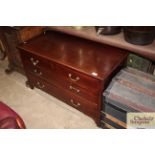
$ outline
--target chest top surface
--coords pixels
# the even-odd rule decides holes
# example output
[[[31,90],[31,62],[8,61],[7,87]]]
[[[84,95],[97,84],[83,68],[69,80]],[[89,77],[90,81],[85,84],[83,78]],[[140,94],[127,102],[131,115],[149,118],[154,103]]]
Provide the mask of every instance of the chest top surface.
[[[99,79],[103,79],[109,75],[121,62],[125,60],[128,54],[128,52],[124,51],[121,49],[101,44],[91,41],[76,37],[57,32],[53,31],[49,31],[44,34],[37,37],[31,40],[27,43],[19,46],[19,50],[20,49],[44,58],[53,61],[81,72],[90,76],[92,76]]]

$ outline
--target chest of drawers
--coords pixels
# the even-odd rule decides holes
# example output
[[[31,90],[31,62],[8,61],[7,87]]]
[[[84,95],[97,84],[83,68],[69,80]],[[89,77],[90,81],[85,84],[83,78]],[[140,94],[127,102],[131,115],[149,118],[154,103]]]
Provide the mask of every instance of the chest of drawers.
[[[128,52],[110,46],[104,45],[87,40],[57,32],[49,31],[44,34],[37,37],[31,40],[25,44],[19,46],[21,57],[28,81],[31,88],[36,87],[54,96],[81,111],[87,115],[93,118],[98,125],[100,124],[100,116],[102,97],[102,93],[108,84],[110,80],[115,74],[118,71],[123,67],[126,62]]]

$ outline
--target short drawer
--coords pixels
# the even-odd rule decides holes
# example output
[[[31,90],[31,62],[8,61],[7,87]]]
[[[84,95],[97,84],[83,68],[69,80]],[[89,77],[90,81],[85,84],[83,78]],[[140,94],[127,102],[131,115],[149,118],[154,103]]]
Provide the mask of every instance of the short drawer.
[[[50,94],[67,103],[77,109],[83,112],[88,115],[96,118],[97,113],[98,109],[98,105],[97,104],[87,100],[72,93],[71,93],[68,91],[59,86],[57,87],[51,84],[40,78],[29,74],[28,78],[29,78],[30,83],[36,87]]]
[[[26,67],[30,69],[32,68],[30,67],[40,67],[45,69],[46,70],[50,70],[51,68],[52,67],[53,67],[49,61],[38,56],[28,53],[26,53],[22,51],[23,52],[19,52],[21,53],[21,57],[24,64],[24,69]]]
[[[67,94],[66,99],[66,103],[67,103],[73,107],[77,109],[90,116],[94,116],[96,117],[98,109],[98,105],[94,103],[83,98],[77,96],[73,94],[68,93],[70,92],[65,92],[67,93],[66,96]]]
[[[59,81],[58,77],[54,71],[53,69],[53,71],[51,70],[46,69],[41,67],[33,66],[29,67],[31,66],[25,66],[25,70],[27,74],[32,74],[33,77],[33,75],[43,79],[47,81],[52,84],[56,85],[60,83],[57,81]]]
[[[100,101],[101,95],[99,93],[95,92],[91,93],[93,92],[87,90],[87,89],[81,87],[75,84],[70,83],[70,82],[67,81],[63,83],[65,84],[64,88],[75,95],[82,97],[88,100],[89,101],[94,102],[92,103],[96,103]]]

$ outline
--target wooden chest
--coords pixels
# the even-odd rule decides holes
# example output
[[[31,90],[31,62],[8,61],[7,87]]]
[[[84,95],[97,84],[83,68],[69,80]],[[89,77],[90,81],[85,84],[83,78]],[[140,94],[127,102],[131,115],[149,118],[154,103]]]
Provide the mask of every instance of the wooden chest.
[[[94,119],[99,126],[100,123],[100,117],[102,94],[103,90],[105,89],[108,83],[115,74],[118,71],[122,68],[126,61],[128,54],[126,51],[116,48],[110,46],[104,45],[87,40],[57,32],[50,31],[45,34],[37,37],[31,40],[26,44],[19,46],[20,51],[22,60],[30,87],[32,88],[36,87],[54,96],[70,105],[86,114]]]
[[[115,76],[110,84],[103,94],[103,99],[102,118],[101,120],[106,127],[111,128],[119,128],[119,129],[123,128],[127,128],[127,113],[132,112],[155,112],[155,78],[153,75],[139,71],[135,69],[130,68],[126,68],[122,70]]]

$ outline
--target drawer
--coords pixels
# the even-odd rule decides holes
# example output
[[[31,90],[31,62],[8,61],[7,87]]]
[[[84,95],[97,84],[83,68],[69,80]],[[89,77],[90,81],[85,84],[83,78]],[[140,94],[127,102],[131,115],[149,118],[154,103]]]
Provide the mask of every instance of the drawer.
[[[69,83],[71,82],[65,81],[67,82],[63,84],[67,84],[66,85],[64,88],[70,92],[76,95],[84,98],[88,100],[89,101],[96,103],[98,103],[100,101],[101,95],[97,94],[97,92],[95,93],[90,92],[92,91],[88,91],[88,90],[81,87],[75,84]]]
[[[30,67],[40,67],[45,69],[46,70],[51,70],[51,67],[53,70],[54,66],[52,66],[50,62],[47,60],[35,55],[29,53],[21,52],[19,53],[21,53],[21,57],[25,68],[30,69],[32,68]]]
[[[47,81],[52,84],[56,85],[59,84],[59,80],[58,77],[54,71],[43,68],[42,67],[32,66],[31,67],[27,65],[26,67],[25,65],[25,70],[27,74],[32,74],[33,77],[33,75],[43,79]]]
[[[57,87],[51,84],[50,84],[44,80],[38,77],[34,76],[33,76],[29,74],[29,82],[36,87],[50,94],[67,103],[73,107],[83,112],[88,115],[93,117],[96,118],[99,106],[96,104],[83,98],[76,95],[66,90],[61,87]]]
[[[94,78],[89,76],[82,73],[66,67],[64,66],[56,65],[56,70],[58,74],[62,76],[64,80],[68,80],[72,83],[78,85],[83,88],[87,89],[88,93],[89,91],[92,92],[100,92],[103,86],[102,85],[100,80]]]

